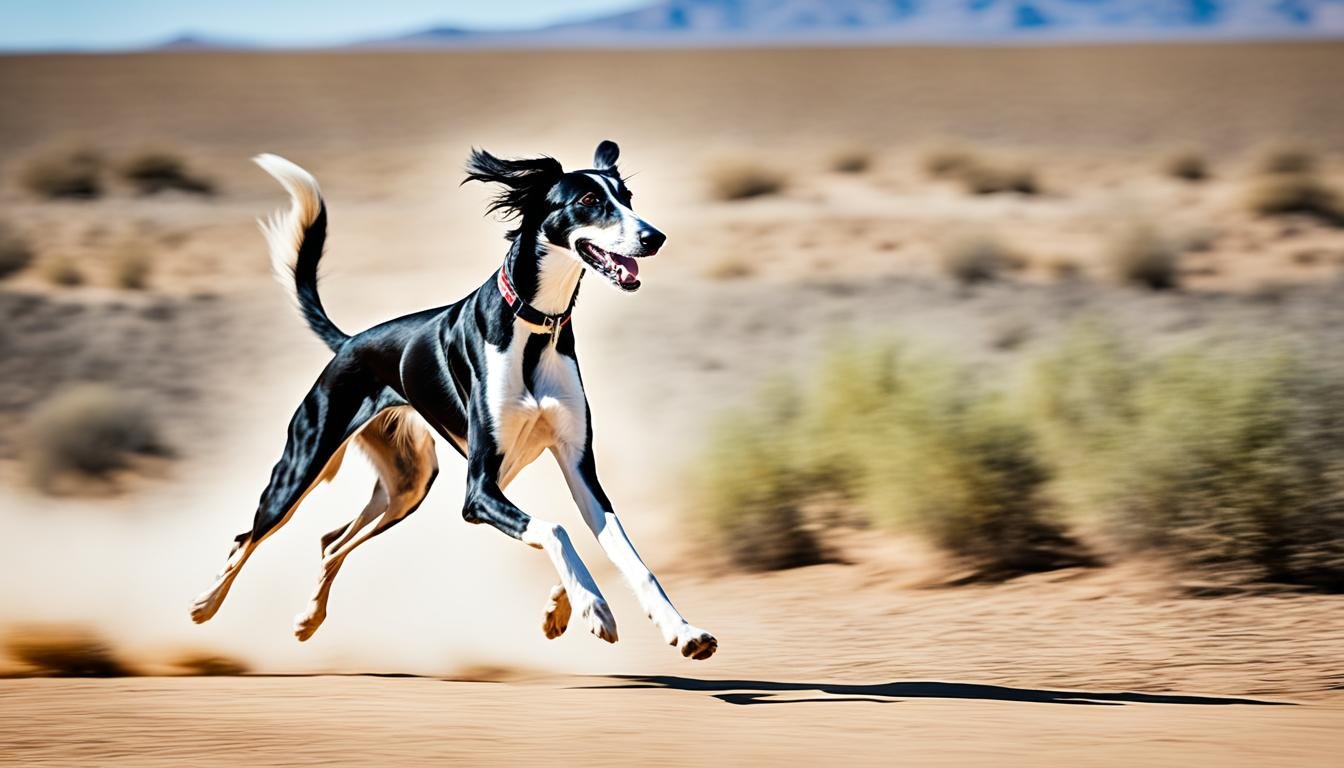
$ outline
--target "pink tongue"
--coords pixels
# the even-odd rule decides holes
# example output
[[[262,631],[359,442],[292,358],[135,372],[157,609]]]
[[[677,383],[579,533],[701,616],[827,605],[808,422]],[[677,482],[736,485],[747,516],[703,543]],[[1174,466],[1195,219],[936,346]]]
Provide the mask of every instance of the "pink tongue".
[[[630,282],[636,279],[638,274],[639,269],[636,260],[632,258],[614,254],[610,254],[611,260],[623,269],[622,278],[622,282]]]

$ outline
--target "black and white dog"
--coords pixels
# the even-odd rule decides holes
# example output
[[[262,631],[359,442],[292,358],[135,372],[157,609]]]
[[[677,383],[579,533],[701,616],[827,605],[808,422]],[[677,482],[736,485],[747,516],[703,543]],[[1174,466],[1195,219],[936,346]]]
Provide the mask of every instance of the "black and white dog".
[[[331,584],[345,558],[360,545],[409,516],[423,501],[438,472],[433,429],[468,461],[464,520],[489,525],[546,553],[560,576],[546,603],[543,630],[548,638],[560,636],[575,610],[593,634],[611,643],[617,640],[615,617],[561,525],[529,516],[503,494],[512,479],[547,448],[556,457],[583,518],[666,640],[688,658],[707,659],[717,650],[717,639],[683,619],[630,543],[597,477],[590,414],[576,358],[572,310],[584,270],[595,272],[625,292],[640,288],[638,258],[654,256],[667,238],[632,210],[631,194],[616,169],[618,145],[604,140],[596,149],[593,169],[567,172],[552,157],[506,160],[477,149],[467,160],[467,179],[501,185],[489,208],[517,221],[503,266],[471,294],[453,304],[400,317],[351,336],[338,329],[325,312],[317,290],[317,273],[326,235],[326,208],[314,177],[274,154],[255,158],[290,193],[292,206],[262,224],[272,255],[309,326],[335,353],[290,421],[286,446],[262,495],[251,529],[237,536],[225,566],[212,587],[195,601],[190,615],[198,624],[214,616],[243,565],[265,538],[282,526],[317,484],[334,476],[351,441],[367,452],[380,477],[364,510],[346,525],[322,536],[322,577],[307,610],[296,619],[295,635],[306,641],[324,621]]]

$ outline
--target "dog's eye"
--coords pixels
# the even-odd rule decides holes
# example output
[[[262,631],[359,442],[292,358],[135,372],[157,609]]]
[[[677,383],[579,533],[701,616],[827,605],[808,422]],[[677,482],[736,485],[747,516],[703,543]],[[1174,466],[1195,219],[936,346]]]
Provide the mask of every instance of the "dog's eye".
[[[579,201],[580,204],[586,206],[595,206],[598,202],[598,198],[595,194],[590,192],[581,197]]]

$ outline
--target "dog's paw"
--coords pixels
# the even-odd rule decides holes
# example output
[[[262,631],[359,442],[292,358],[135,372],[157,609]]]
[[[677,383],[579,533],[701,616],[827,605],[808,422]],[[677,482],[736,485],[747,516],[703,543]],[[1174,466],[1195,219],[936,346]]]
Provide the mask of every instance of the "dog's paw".
[[[704,660],[710,658],[717,649],[717,639],[709,633],[686,623],[682,628],[673,644],[677,646],[683,656],[695,660]]]
[[[566,631],[571,615],[572,609],[567,592],[562,585],[556,585],[551,590],[546,607],[542,626],[543,632],[548,639],[555,639]]]
[[[293,629],[295,637],[301,642],[308,640],[322,624],[326,617],[325,610],[321,610],[314,604],[307,611],[296,616]]]
[[[212,588],[195,599],[190,609],[190,615],[193,622],[198,624],[203,623],[213,617],[220,607],[221,601],[218,595],[218,588]]]
[[[571,595],[571,600],[579,615],[585,622],[590,632],[597,637],[610,643],[618,642],[618,637],[614,615],[606,601],[600,597],[580,589],[579,593]]]

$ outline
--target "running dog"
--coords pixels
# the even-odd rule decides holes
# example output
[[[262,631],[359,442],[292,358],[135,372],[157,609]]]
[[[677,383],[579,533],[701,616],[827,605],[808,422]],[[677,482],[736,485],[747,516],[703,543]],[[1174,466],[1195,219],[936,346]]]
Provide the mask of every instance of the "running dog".
[[[322,568],[317,590],[293,628],[299,641],[309,639],[324,620],[332,583],[346,557],[361,544],[391,528],[419,508],[438,472],[434,432],[466,459],[467,479],[462,515],[468,523],[485,523],[547,554],[559,576],[549,593],[542,628],[548,639],[562,635],[575,611],[593,635],[614,644],[618,635],[613,613],[562,526],[529,515],[505,497],[504,488],[547,448],[558,462],[582,517],[666,640],[688,658],[707,659],[717,650],[716,638],[684,620],[629,541],[596,474],[591,415],[577,362],[572,314],[582,276],[591,271],[626,293],[640,288],[638,259],[655,256],[667,237],[632,210],[632,195],[617,170],[618,145],[604,140],[596,149],[593,169],[566,172],[554,158],[502,159],[478,149],[469,156],[466,179],[500,186],[487,209],[517,223],[506,235],[510,245],[502,266],[471,294],[452,304],[399,317],[350,336],[331,322],[319,296],[317,280],[328,216],[317,182],[308,172],[278,156],[263,154],[255,159],[291,196],[291,207],[260,223],[276,268],[310,328],[335,353],[289,422],[287,443],[260,500],[251,528],[237,536],[222,572],[191,608],[192,619],[200,624],[215,615],[244,564],[266,538],[286,523],[316,485],[333,477],[352,442],[367,454],[379,474],[369,502],[353,520],[322,537]]]

